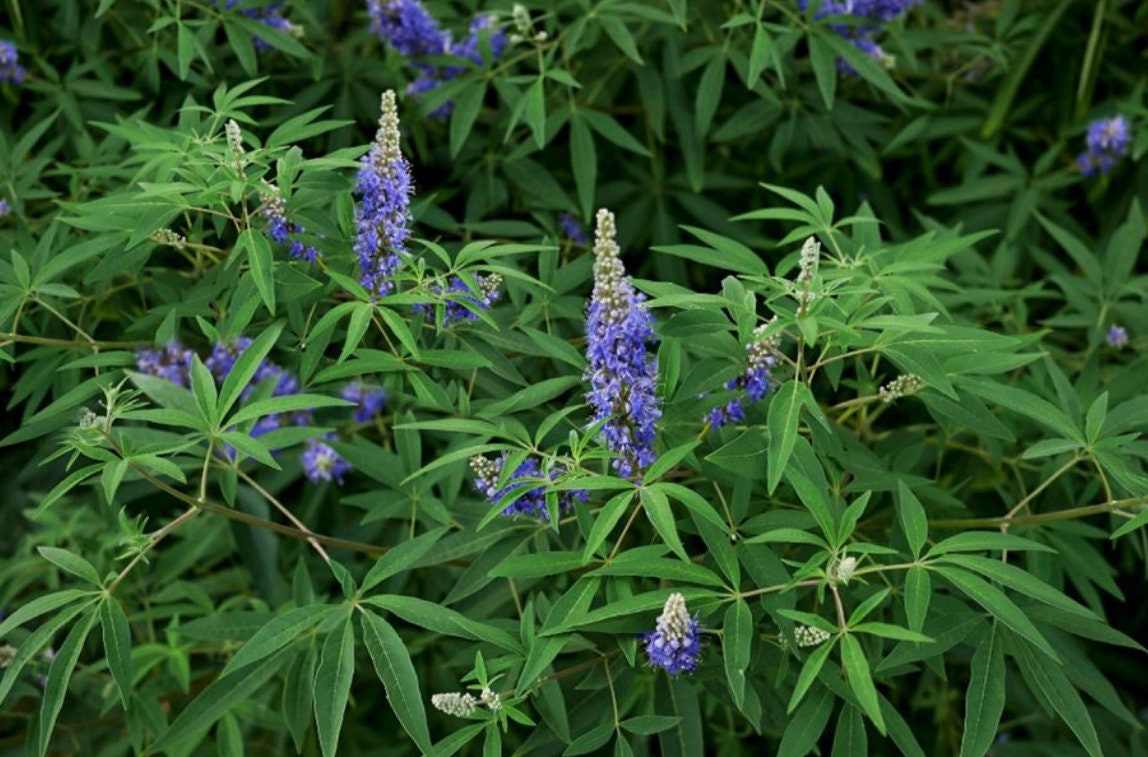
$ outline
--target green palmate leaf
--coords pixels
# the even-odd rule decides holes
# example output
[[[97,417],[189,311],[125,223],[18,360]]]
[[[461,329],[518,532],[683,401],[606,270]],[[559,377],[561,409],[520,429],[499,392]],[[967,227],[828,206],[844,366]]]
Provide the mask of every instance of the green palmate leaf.
[[[20,606],[0,622],[0,639],[7,638],[12,631],[45,614],[64,606],[85,599],[89,601],[99,595],[96,591],[73,589],[67,589],[37,597]]]
[[[799,674],[787,707],[787,713],[792,713],[798,706],[816,679],[832,651],[836,646],[836,641],[829,641],[821,644],[807,657]]]
[[[854,707],[846,706],[841,709],[837,722],[834,736],[832,757],[867,757],[869,753],[867,737],[862,713]]]
[[[326,605],[312,605],[294,609],[276,617],[261,628],[245,642],[238,652],[228,662],[221,674],[222,678],[277,652],[293,642],[334,612],[338,611],[337,607]]]
[[[319,742],[325,757],[336,754],[345,713],[349,698],[354,669],[354,625],[349,615],[341,626],[329,633],[323,644],[319,663],[315,675],[315,685],[314,710]]]
[[[37,752],[42,757],[47,753],[56,720],[62,708],[68,685],[77,663],[84,644],[96,620],[96,612],[90,612],[80,619],[69,633],[53,660],[49,670],[40,709]]]
[[[597,153],[592,133],[584,119],[576,116],[570,120],[570,157],[580,206],[583,217],[588,216],[593,212],[594,206],[595,186],[597,179]]]
[[[771,494],[781,479],[795,444],[798,431],[802,401],[798,381],[792,380],[782,385],[773,396],[770,402],[767,416],[769,444],[767,456],[768,462],[768,489]]]
[[[1028,645],[1020,644],[1016,654],[1016,659],[1025,678],[1070,728],[1091,757],[1101,757],[1104,753],[1091,717],[1079,693],[1059,665],[1050,665],[1033,653]]]
[[[522,652],[522,643],[505,631],[485,623],[471,619],[459,612],[436,603],[414,597],[391,595],[377,595],[366,600],[367,603],[396,615],[411,624],[437,633],[467,639],[484,641],[516,655]]]
[[[927,539],[928,523],[924,509],[914,493],[903,481],[898,481],[897,513],[898,518],[909,545],[914,558],[919,558],[923,547]]]
[[[269,240],[264,234],[253,229],[247,229],[240,233],[236,248],[246,250],[248,263],[258,292],[269,313],[275,315],[276,301],[274,275],[274,259]]]
[[[1010,534],[1004,534],[994,531],[964,532],[945,539],[932,547],[927,556],[932,557],[954,552],[999,551],[1003,550],[1014,551],[1056,552],[1053,548],[1035,541]]]
[[[86,559],[66,550],[52,547],[38,547],[37,550],[40,555],[64,571],[98,587],[102,585],[98,572]]]
[[[586,539],[586,544],[582,553],[583,562],[589,562],[600,547],[605,541],[626,512],[634,496],[635,491],[624,491],[611,498],[599,512]]]
[[[832,35],[825,35],[820,29],[812,31],[808,39],[810,58],[818,89],[827,110],[832,111],[834,105],[837,83],[837,71],[834,53],[828,40]]]
[[[274,346],[282,330],[282,325],[274,325],[255,338],[247,348],[236,360],[231,370],[226,377],[220,390],[218,416],[226,417],[243,391],[247,388],[263,360]]]
[[[1068,416],[1056,406],[1030,392],[977,377],[965,377],[962,381],[963,387],[991,402],[1023,415],[1063,437],[1084,443],[1085,437]]]
[[[402,542],[389,550],[379,559],[362,580],[361,590],[365,593],[387,579],[408,569],[426,555],[448,531],[448,527],[441,527]]]
[[[1013,590],[1062,610],[1080,615],[1086,618],[1096,620],[1100,619],[1093,612],[1028,572],[1016,566],[1002,561],[978,556],[957,554],[945,557],[938,561],[960,566],[972,570]]]
[[[969,683],[966,694],[964,733],[961,744],[961,757],[980,757],[987,753],[996,736],[1005,701],[1005,666],[1002,641],[997,625],[993,624],[992,629],[983,637],[972,658]]]
[[[664,542],[668,546],[683,560],[688,562],[690,558],[683,545],[677,531],[677,526],[668,499],[660,489],[642,488],[640,492],[641,503],[648,519]]]
[[[929,606],[931,590],[931,580],[927,569],[920,567],[914,567],[906,571],[904,590],[904,598],[905,610],[909,628],[914,631],[919,632],[923,629]]]
[[[886,734],[885,722],[879,706],[877,693],[872,679],[868,662],[860,643],[851,634],[844,634],[841,638],[841,659],[851,688],[865,712],[881,734]]]
[[[114,596],[109,595],[100,603],[99,613],[106,659],[123,705],[126,711],[132,687],[133,673],[131,651],[131,631],[126,613]]]
[[[1015,605],[1005,594],[973,574],[959,568],[938,566],[935,570],[958,589],[982,607],[1003,624],[1032,643],[1036,647],[1058,663],[1060,658],[1020,608]]]
[[[776,757],[805,757],[815,746],[829,721],[835,701],[833,695],[825,688],[819,687],[811,692],[786,725]]]
[[[593,571],[591,575],[619,575],[655,578],[666,581],[701,584],[716,587],[724,586],[723,581],[711,570],[703,566],[670,558],[652,557],[645,552],[645,547],[622,553],[609,563]]]
[[[745,672],[750,662],[753,633],[753,616],[748,604],[743,600],[739,599],[730,606],[726,613],[723,624],[723,657],[726,676],[734,702],[739,708],[743,707],[745,700],[746,677]]]
[[[694,440],[666,451],[646,470],[643,480],[646,485],[653,484],[659,478],[673,469],[683,460],[700,444],[700,440]]]
[[[487,83],[483,81],[464,87],[453,99],[453,109],[451,117],[449,140],[451,158],[457,157],[461,148],[470,135],[474,123],[481,109],[487,90]]]
[[[364,611],[361,616],[364,638],[377,674],[385,686],[388,701],[403,727],[419,748],[425,752],[431,751],[431,744],[423,699],[416,673],[408,652],[397,632],[382,618],[368,611]]]
[[[215,680],[194,699],[151,746],[148,753],[161,753],[176,749],[186,749],[188,744],[194,744],[201,738],[208,728],[239,704],[264,687],[274,674],[278,672],[287,658],[284,649],[279,652],[250,665],[225,678]]]

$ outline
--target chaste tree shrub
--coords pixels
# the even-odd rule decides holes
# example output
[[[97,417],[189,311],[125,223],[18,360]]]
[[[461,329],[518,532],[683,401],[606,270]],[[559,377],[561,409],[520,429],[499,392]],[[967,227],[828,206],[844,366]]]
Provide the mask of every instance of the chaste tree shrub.
[[[1148,9],[1136,2],[880,0],[567,0],[530,3],[411,0],[9,0],[0,11],[0,510],[0,754],[667,754],[1146,755],[1142,587],[1148,540],[1148,399],[1144,394],[1148,283],[1142,258],[1148,129],[1143,62]]]

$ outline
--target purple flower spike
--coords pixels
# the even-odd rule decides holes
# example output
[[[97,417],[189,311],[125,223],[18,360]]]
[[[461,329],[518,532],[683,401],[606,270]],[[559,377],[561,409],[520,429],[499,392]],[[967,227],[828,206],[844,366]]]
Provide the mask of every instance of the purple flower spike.
[[[556,474],[552,470],[548,476],[543,474],[539,460],[530,456],[521,463],[504,487],[499,489],[498,483],[509,453],[504,453],[496,461],[478,455],[470,460],[470,465],[476,476],[474,486],[492,504],[497,505],[503,498],[517,493],[526,487],[531,487],[503,509],[502,514],[506,516],[525,515],[545,521],[549,521],[549,511],[546,505],[546,485],[534,485],[521,479],[554,479]],[[566,510],[572,508],[575,503],[588,501],[588,493],[584,491],[567,490],[559,492],[559,509]]]
[[[307,447],[300,457],[306,477],[313,483],[335,480],[338,485],[343,484],[345,474],[351,470],[352,466],[328,445],[322,441],[314,439],[308,441]]]
[[[693,672],[698,664],[700,641],[700,633],[698,621],[688,614],[684,597],[680,592],[669,595],[661,614],[657,618],[655,630],[641,635],[650,664],[664,669],[673,676],[683,672]]]
[[[18,85],[22,84],[27,72],[25,68],[19,65],[19,54],[14,44],[7,41],[0,41],[0,83],[10,83]]]
[[[768,323],[755,329],[754,340],[746,346],[749,365],[742,375],[725,383],[727,389],[744,391],[747,399],[752,403],[758,402],[765,397],[771,384],[771,369],[776,362],[775,351],[778,345],[775,338],[765,338],[764,333]],[[745,416],[741,397],[730,400],[726,405],[713,408],[705,418],[712,428],[718,428],[728,423],[743,421]]]
[[[190,382],[190,375],[194,354],[193,350],[185,349],[177,342],[171,342],[163,350],[153,349],[140,350],[136,353],[137,367],[141,373],[166,379],[182,386],[188,386]]]
[[[563,213],[559,219],[559,224],[562,231],[568,239],[577,244],[588,244],[590,240],[580,221],[573,215],[569,213]]]
[[[461,296],[460,300],[444,300],[445,312],[443,322],[444,327],[452,321],[478,320],[478,316],[471,307],[467,307],[463,301],[483,311],[487,311],[498,298],[502,277],[498,273],[474,276],[478,289],[477,293],[460,277],[451,275],[445,293],[441,286],[435,285],[431,287],[431,291],[440,297],[447,293],[454,293]],[[433,312],[433,307],[425,303],[417,303],[411,307],[414,312],[430,316]]]
[[[314,263],[322,256],[314,246],[305,245],[298,237],[306,232],[301,225],[288,222],[286,214],[286,203],[277,187],[264,181],[264,189],[261,197],[263,202],[262,213],[268,223],[268,236],[276,243],[289,245],[292,257]]]
[[[356,380],[346,386],[341,395],[343,399],[358,403],[352,411],[352,420],[357,423],[368,423],[381,413],[387,398],[387,392],[380,387],[364,383],[360,380]]]
[[[409,164],[401,154],[399,120],[395,93],[389,90],[383,93],[379,126],[374,143],[361,162],[355,191],[360,199],[355,211],[356,229],[355,250],[359,258],[360,282],[372,297],[381,297],[393,291],[395,284],[390,280],[402,264],[401,252],[405,251],[410,232],[408,226],[410,218],[409,204],[413,189]]]
[[[601,428],[608,449],[617,454],[612,465],[621,477],[635,476],[654,461],[655,422],[662,416],[656,391],[657,363],[648,353],[647,341],[653,339],[652,318],[644,304],[644,296],[637,292],[625,273],[617,243],[614,215],[604,208],[598,212],[595,244],[594,287],[586,318],[587,346],[587,368],[584,376],[592,385],[587,397],[593,410],[592,423],[605,422]]]
[[[1122,326],[1112,325],[1106,335],[1106,341],[1108,345],[1118,349],[1122,349],[1127,345],[1129,340],[1126,330]]]
[[[1122,115],[1117,115],[1109,119],[1101,119],[1091,122],[1086,135],[1087,151],[1078,156],[1077,161],[1083,175],[1092,177],[1097,171],[1105,176],[1119,161],[1127,151],[1130,139],[1130,130],[1128,120]]]
[[[450,36],[439,25],[418,0],[367,0],[367,7],[371,20],[370,29],[404,56],[439,55],[445,53],[450,45]]]

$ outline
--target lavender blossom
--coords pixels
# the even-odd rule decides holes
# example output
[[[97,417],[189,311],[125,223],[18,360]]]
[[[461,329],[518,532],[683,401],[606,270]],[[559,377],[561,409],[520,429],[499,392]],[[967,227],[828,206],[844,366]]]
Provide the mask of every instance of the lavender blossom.
[[[772,337],[766,338],[764,333],[769,324],[764,324],[755,330],[753,341],[746,346],[749,360],[747,370],[740,376],[727,382],[726,389],[744,391],[749,403],[755,403],[761,401],[767,393],[770,386],[772,368],[776,362],[775,352],[777,347],[777,340]],[[745,417],[745,412],[741,397],[735,397],[722,406],[714,408],[705,416],[711,427],[715,429],[732,422],[741,422]]]
[[[367,0],[367,7],[371,20],[370,29],[404,57],[445,54],[450,45],[450,37],[418,0]]]
[[[0,199],[0,219],[9,215],[11,211],[11,207],[6,199]]]
[[[528,457],[520,464],[504,487],[498,485],[509,453],[504,453],[496,461],[479,455],[470,459],[470,466],[476,475],[474,486],[492,504],[497,505],[504,499],[526,489],[515,501],[504,507],[502,513],[507,516],[526,515],[542,520],[549,520],[549,511],[546,504],[546,485],[533,486],[522,479],[554,480],[556,474],[553,470],[547,476],[543,473],[539,459]],[[584,491],[566,490],[558,493],[560,510],[569,510],[577,502],[588,501],[588,493]]]
[[[352,420],[356,423],[368,423],[381,413],[387,397],[387,392],[380,387],[368,384],[357,379],[345,387],[341,395],[344,399],[358,404],[352,411]]]
[[[271,2],[259,7],[252,3],[247,3],[248,7],[241,8],[240,12],[247,17],[258,21],[268,27],[293,36],[302,36],[302,29],[285,18],[282,14],[283,3],[277,2]],[[271,44],[259,38],[254,38],[254,44],[257,49],[266,51],[274,49]],[[244,0],[225,0],[224,9],[230,11]],[[216,0],[216,5],[219,5],[220,0]]]
[[[172,382],[187,387],[190,382],[190,375],[194,354],[193,350],[185,349],[177,342],[172,342],[162,349],[146,349],[137,351],[136,356],[137,368],[141,373],[166,379]]]
[[[452,55],[466,59],[475,65],[482,65],[481,40],[484,35],[488,35],[492,57],[499,58],[509,39],[501,29],[492,29],[496,19],[488,14],[472,19],[467,39],[456,44],[418,0],[367,0],[368,12],[371,18],[371,29],[385,42],[407,59],[431,56]],[[457,76],[466,70],[466,66],[452,65],[442,67],[423,61],[411,60],[419,74],[408,87],[407,94],[414,95],[422,94]],[[448,101],[431,112],[430,116],[436,118],[444,117],[452,111],[452,103]]]
[[[1107,174],[1127,151],[1130,139],[1129,121],[1122,115],[1117,115],[1111,118],[1095,120],[1089,126],[1086,136],[1087,151],[1077,157],[1077,162],[1083,175],[1092,177],[1098,169],[1103,176]]]
[[[273,382],[271,396],[284,396],[298,393],[301,389],[298,380],[287,371],[274,363],[265,359],[259,365],[249,384],[241,391],[241,399],[246,400],[258,386],[266,382]],[[220,343],[215,345],[205,364],[219,382],[223,382],[231,371],[237,359],[252,344],[250,339],[242,337],[230,344]],[[262,417],[255,424],[249,434],[253,437],[258,437],[273,430],[291,425],[305,426],[311,422],[311,413],[305,409],[288,415],[273,414]]]
[[[847,16],[859,19],[863,22],[857,25],[830,23],[829,27],[860,50],[887,67],[892,65],[893,60],[875,40],[874,35],[879,29],[881,24],[887,23],[922,2],[922,0],[824,0],[814,18],[819,19],[829,16]],[[837,64],[840,71],[847,74],[856,74],[855,69],[843,60],[838,58]],[[800,0],[801,10],[806,11],[808,4],[808,0]]]
[[[589,238],[581,223],[573,214],[567,213],[563,213],[559,219],[559,224],[562,231],[568,239],[577,244],[589,244]]]
[[[361,274],[360,282],[373,298],[383,296],[395,289],[391,278],[402,264],[400,253],[404,251],[410,234],[408,226],[410,219],[409,203],[413,190],[409,164],[401,154],[399,122],[395,93],[389,90],[382,94],[381,115],[375,140],[366,156],[362,159],[355,191],[360,200],[355,212],[357,232],[354,247],[358,255]]]
[[[1125,328],[1113,324],[1106,335],[1106,343],[1110,346],[1119,349],[1124,348],[1128,343],[1129,339]]]
[[[264,189],[261,195],[262,203],[262,213],[268,223],[268,234],[275,243],[289,245],[292,257],[314,263],[321,257],[321,253],[314,247],[304,243],[298,238],[306,232],[301,225],[289,222],[286,215],[286,203],[277,187],[264,181]]]
[[[700,640],[699,624],[696,619],[688,614],[684,597],[681,593],[674,593],[668,597],[661,614],[657,618],[655,631],[645,633],[641,635],[650,664],[665,669],[668,673],[675,675],[681,672],[694,672],[698,663]]]
[[[474,309],[487,311],[498,298],[499,292],[498,288],[502,280],[501,275],[495,274],[473,276],[479,289],[476,293],[460,276],[451,276],[445,291],[440,285],[433,285],[430,291],[441,298],[445,294],[454,293],[459,295],[458,299],[445,300],[443,304],[445,309],[443,324],[445,325],[453,321],[478,320],[478,315]],[[429,316],[432,312],[432,306],[425,303],[417,303],[411,307],[414,312]]]
[[[352,469],[351,465],[327,444],[320,440],[313,439],[308,441],[307,446],[301,456],[301,460],[305,475],[313,483],[335,480],[337,484],[342,485],[344,481],[344,475]]]
[[[19,54],[14,44],[8,41],[0,41],[0,83],[10,83],[18,85],[22,84],[27,72],[25,68],[19,65]]]
[[[592,423],[604,422],[601,428],[607,447],[617,455],[612,465],[622,477],[635,476],[654,461],[655,424],[661,415],[656,389],[657,368],[655,359],[648,355],[647,341],[653,339],[652,318],[644,304],[644,295],[638,293],[625,273],[617,243],[615,221],[612,213],[603,209],[598,212],[595,244],[594,287],[586,318],[587,348],[587,368],[583,377],[592,383],[587,397],[594,411]]]

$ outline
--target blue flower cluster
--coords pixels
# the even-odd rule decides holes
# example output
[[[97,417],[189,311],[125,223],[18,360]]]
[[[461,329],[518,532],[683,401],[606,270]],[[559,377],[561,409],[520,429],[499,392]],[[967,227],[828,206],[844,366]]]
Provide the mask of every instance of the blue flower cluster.
[[[559,218],[559,224],[562,231],[568,239],[577,244],[589,244],[589,238],[582,224],[573,214],[567,213],[563,213]]]
[[[190,375],[194,354],[192,350],[183,348],[178,342],[171,342],[162,349],[146,349],[138,351],[136,355],[137,367],[141,373],[162,378],[185,387],[190,384]]]
[[[368,384],[357,378],[346,386],[340,395],[343,399],[357,403],[352,412],[352,420],[356,423],[368,423],[381,413],[387,398],[387,392],[380,387]]]
[[[286,215],[286,204],[277,187],[265,182],[265,188],[262,194],[262,213],[268,224],[268,234],[273,241],[279,244],[289,245],[292,257],[314,263],[322,256],[314,246],[306,245],[299,237],[306,232],[301,225],[289,222]]]
[[[682,672],[693,672],[696,668],[699,660],[700,642],[700,628],[697,620],[688,614],[684,597],[681,593],[674,593],[669,596],[656,622],[655,630],[641,635],[650,664],[664,669],[669,673],[675,675]]]
[[[1098,171],[1105,176],[1115,166],[1127,151],[1130,139],[1130,131],[1127,119],[1122,115],[1117,115],[1111,118],[1095,120],[1089,126],[1086,136],[1087,151],[1078,156],[1077,161],[1083,175],[1090,176]]]
[[[247,399],[257,386],[266,383],[273,383],[271,397],[284,396],[298,393],[301,389],[298,380],[284,369],[265,358],[258,367],[249,385],[242,390],[241,398]],[[215,345],[205,364],[219,382],[224,381],[239,357],[250,345],[251,340],[244,337],[231,344],[220,343]],[[276,429],[292,425],[305,426],[311,422],[312,418],[310,411],[303,410],[294,412],[288,415],[276,414],[265,416],[257,421],[249,434],[253,437],[257,437]]]
[[[406,58],[448,55],[464,58],[476,65],[482,65],[481,42],[484,36],[488,37],[492,57],[498,58],[509,41],[502,30],[493,28],[495,20],[492,16],[478,16],[472,20],[467,38],[461,43],[454,42],[451,37],[426,10],[419,0],[366,0],[371,22],[371,30]],[[437,66],[423,61],[411,61],[420,74],[408,87],[408,94],[417,95],[430,90],[462,73],[467,67],[460,65]],[[434,117],[444,117],[450,113],[452,103],[448,102],[430,114]]]
[[[301,457],[302,467],[307,478],[313,483],[317,483],[321,481],[336,481],[339,485],[343,484],[345,474],[351,470],[352,466],[328,445],[324,441],[316,439],[310,439]],[[327,435],[328,441],[332,435]]]
[[[1129,339],[1125,328],[1114,324],[1111,326],[1106,335],[1106,343],[1111,346],[1117,349],[1123,349],[1128,343]]]
[[[661,416],[656,390],[657,367],[654,358],[648,354],[647,341],[653,339],[652,318],[644,304],[644,296],[636,290],[625,273],[617,243],[614,215],[603,208],[598,212],[595,244],[594,287],[586,318],[587,348],[587,368],[584,376],[592,385],[587,397],[593,410],[592,423],[604,422],[601,428],[607,447],[616,454],[612,467],[623,477],[635,476],[654,461],[655,424]]]
[[[555,480],[556,474],[553,470],[547,475],[543,473],[540,461],[530,456],[520,464],[504,487],[499,487],[498,482],[509,453],[504,453],[496,461],[479,455],[470,460],[470,465],[475,475],[475,487],[493,505],[499,504],[502,500],[525,490],[514,502],[504,507],[502,514],[507,516],[526,515],[542,520],[549,520],[549,512],[546,503],[546,485],[534,485],[522,479]],[[588,493],[584,491],[565,490],[558,493],[559,508],[568,511],[575,503],[588,501]]]
[[[282,2],[271,2],[261,6],[244,7],[240,9],[241,13],[249,18],[259,21],[266,26],[291,35],[299,35],[301,30],[282,15]],[[255,38],[254,43],[255,47],[260,50],[270,50],[274,47],[262,39]],[[224,10],[231,10],[245,0],[224,0]],[[220,0],[216,0],[216,5],[220,5]]]
[[[881,24],[887,23],[922,2],[922,0],[824,0],[817,12],[815,18],[819,19],[829,16],[849,16],[862,20],[859,25],[837,24],[830,24],[830,28],[863,52],[883,64],[890,64],[892,59],[875,40],[874,36]],[[844,73],[856,73],[852,66],[839,58],[837,67]],[[803,11],[807,9],[808,0],[799,0]]]
[[[19,54],[14,44],[7,41],[0,41],[0,83],[22,84],[26,75],[26,69],[19,65]]]
[[[372,297],[382,297],[395,288],[391,278],[402,264],[400,253],[405,251],[409,236],[410,200],[413,190],[410,166],[401,153],[399,123],[395,92],[388,90],[382,94],[381,115],[375,140],[361,162],[355,190],[360,199],[355,209],[356,237],[354,248],[358,256],[362,285]]]
[[[726,389],[744,391],[746,399],[751,403],[756,403],[764,398],[770,386],[771,369],[775,364],[776,339],[764,337],[765,325],[758,328],[754,335],[754,340],[746,347],[749,360],[747,370],[740,376],[727,382]],[[705,416],[711,427],[716,429],[728,423],[744,421],[745,415],[742,397],[735,397],[723,405],[714,408]]]
[[[445,289],[438,285],[432,285],[431,292],[440,297],[446,294],[453,293],[459,297],[444,301],[444,326],[452,321],[478,320],[478,316],[474,309],[485,311],[498,299],[502,278],[499,274],[474,275],[478,289],[476,293],[460,276],[451,276]],[[414,312],[430,316],[433,312],[433,306],[425,303],[416,303],[411,307]]]
[[[10,205],[6,199],[0,199],[0,218],[5,217],[10,214],[11,210]]]
[[[136,353],[137,366],[140,372],[165,379],[186,387],[190,385],[190,375],[194,352],[173,342],[162,349],[143,349]],[[312,481],[336,479],[341,485],[344,474],[352,467],[325,443],[311,439],[301,458],[305,474]],[[248,386],[243,389],[240,398],[247,399],[259,384],[273,383],[272,396],[284,396],[300,392],[299,381],[283,368],[265,359],[258,367]],[[230,344],[217,343],[204,364],[221,384],[233,368],[240,355],[251,345],[251,339],[241,338]],[[302,410],[286,414],[272,414],[259,419],[250,432],[251,437],[258,437],[276,429],[292,425],[305,426],[312,422],[311,411]],[[382,400],[376,400],[374,393],[369,391],[363,394],[370,397],[363,402],[380,409]],[[226,454],[233,457],[236,452],[232,449],[225,449]]]

